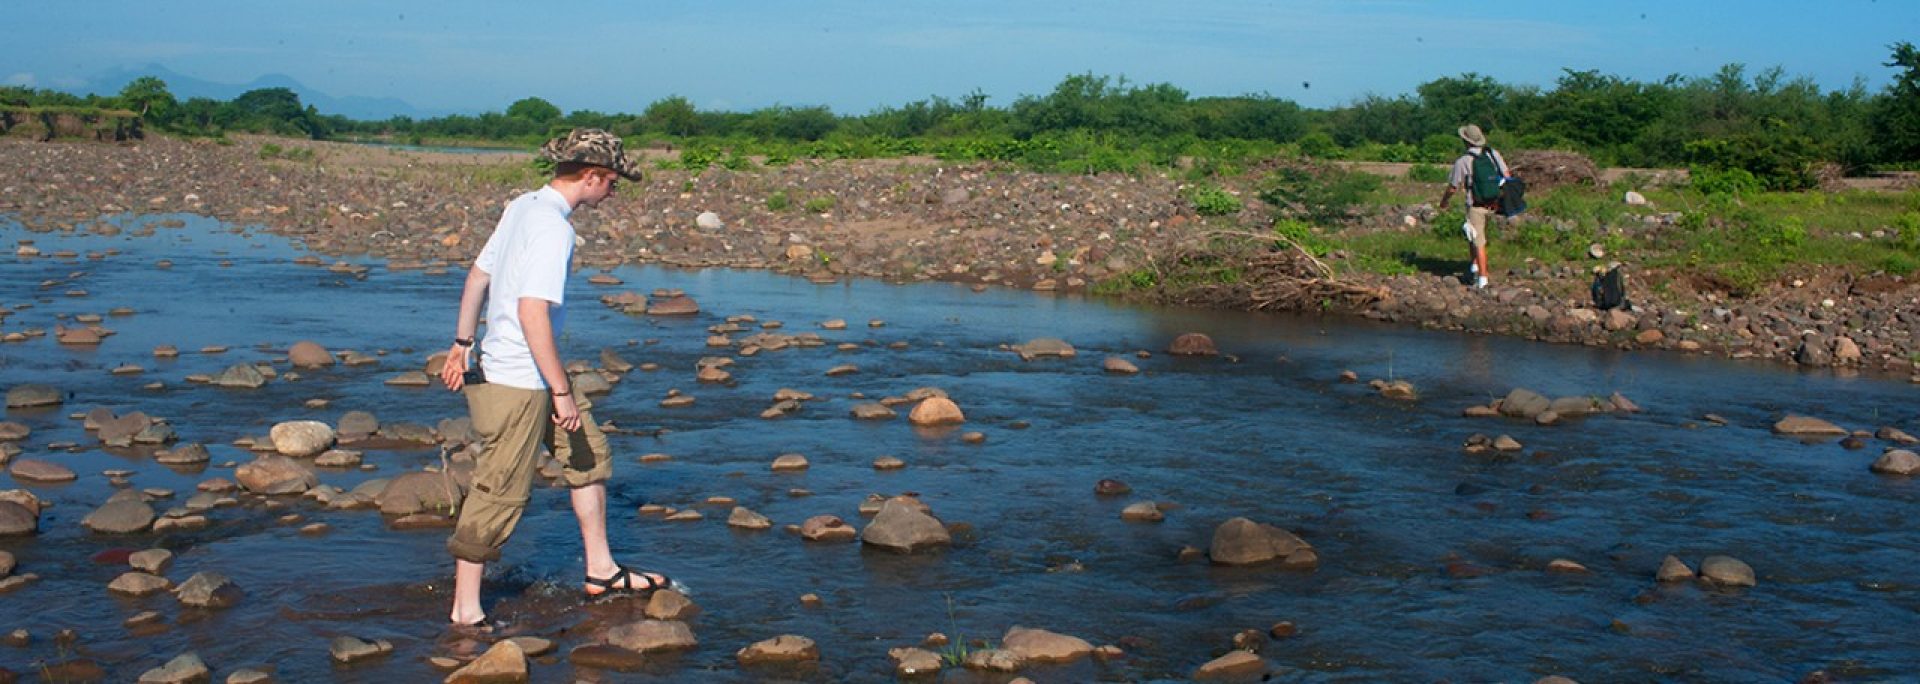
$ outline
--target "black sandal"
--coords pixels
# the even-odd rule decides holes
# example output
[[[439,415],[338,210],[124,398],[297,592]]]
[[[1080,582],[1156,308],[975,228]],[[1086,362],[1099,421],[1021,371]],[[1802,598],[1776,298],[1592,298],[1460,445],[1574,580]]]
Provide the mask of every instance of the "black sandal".
[[[617,571],[612,576],[602,579],[585,576],[585,592],[589,599],[615,595],[644,595],[673,586],[674,582],[662,573],[637,572],[616,564]],[[647,582],[644,587],[635,585],[635,576]],[[655,581],[653,576],[658,576],[661,580]]]
[[[505,624],[484,617],[471,623],[449,623],[448,631],[453,635],[467,637],[478,637],[490,635],[504,628]]]

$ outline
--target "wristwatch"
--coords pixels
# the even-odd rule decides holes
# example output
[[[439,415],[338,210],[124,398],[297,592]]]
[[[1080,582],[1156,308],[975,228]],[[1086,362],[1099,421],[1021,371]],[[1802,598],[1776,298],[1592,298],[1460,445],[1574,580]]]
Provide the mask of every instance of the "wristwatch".
[[[455,345],[470,348],[475,344],[474,338],[470,337],[464,338],[456,337],[453,341]]]

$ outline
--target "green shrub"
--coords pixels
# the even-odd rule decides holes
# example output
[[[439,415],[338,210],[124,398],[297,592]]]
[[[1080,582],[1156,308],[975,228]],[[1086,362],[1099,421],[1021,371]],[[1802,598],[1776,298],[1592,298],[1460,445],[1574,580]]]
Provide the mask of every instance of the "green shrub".
[[[1434,164],[1426,164],[1422,163],[1413,165],[1409,170],[1407,176],[1409,180],[1424,183],[1446,183],[1450,174],[1447,168]]]
[[[1281,219],[1275,223],[1273,230],[1275,234],[1299,246],[1313,257],[1324,257],[1336,247],[1332,242],[1315,232],[1313,226],[1301,221],[1289,219]],[[1284,247],[1288,246],[1283,242],[1275,246]]]
[[[707,169],[719,159],[720,153],[713,149],[690,147],[682,150],[680,155],[679,166],[685,170],[700,171]]]
[[[1920,255],[1920,212],[1910,211],[1901,214],[1894,219],[1893,226],[1895,243],[1899,248],[1916,255]]]
[[[1302,156],[1315,159],[1336,159],[1340,157],[1341,148],[1329,133],[1322,131],[1316,131],[1301,138],[1298,142],[1299,151]]]
[[[830,212],[835,206],[836,202],[835,197],[829,196],[819,196],[808,199],[803,206],[806,211],[817,214]]]
[[[720,166],[726,169],[736,171],[749,170],[755,168],[755,164],[748,156],[740,154],[736,151],[730,151],[718,161]]]
[[[259,159],[272,159],[281,155],[283,150],[279,145],[272,143],[263,144],[258,153]]]
[[[1158,285],[1158,276],[1153,270],[1144,268],[1114,275],[1095,284],[1091,291],[1098,295],[1117,295],[1134,292],[1151,290]]]
[[[784,211],[790,208],[791,202],[788,193],[784,190],[779,190],[769,195],[766,200],[765,205],[768,210],[776,212]]]
[[[1241,211],[1242,204],[1239,198],[1219,186],[1207,183],[1187,185],[1180,194],[1192,205],[1196,212],[1204,216],[1221,216],[1235,214]]]
[[[1797,217],[1774,218],[1767,217],[1738,223],[1736,229],[1732,231],[1734,239],[1748,241],[1757,246],[1771,250],[1783,250],[1799,248],[1805,245],[1808,239],[1808,233],[1802,220]]]
[[[1278,169],[1265,180],[1259,196],[1262,200],[1282,209],[1285,213],[1302,217],[1317,223],[1331,223],[1346,221],[1355,208],[1366,202],[1384,184],[1380,178],[1371,174],[1324,165],[1312,166],[1291,166]]]
[[[1745,197],[1757,194],[1762,188],[1761,182],[1754,174],[1744,169],[1736,168],[1695,167],[1689,170],[1689,186],[1704,195],[1715,196]]]

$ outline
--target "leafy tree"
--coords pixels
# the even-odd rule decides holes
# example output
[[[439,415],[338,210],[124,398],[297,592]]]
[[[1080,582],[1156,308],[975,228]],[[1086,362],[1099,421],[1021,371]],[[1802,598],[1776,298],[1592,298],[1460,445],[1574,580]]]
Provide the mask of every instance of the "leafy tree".
[[[1911,43],[1903,41],[1889,47],[1891,54],[1890,61],[1883,65],[1901,70],[1889,86],[1884,97],[1876,103],[1871,114],[1872,128],[1879,145],[1879,157],[1885,161],[1907,161],[1920,160],[1920,49]]]
[[[120,91],[118,98],[122,106],[156,122],[167,122],[178,102],[162,79],[151,76],[142,76],[131,81]]]
[[[558,107],[540,97],[527,97],[512,103],[506,110],[506,116],[544,124],[549,123],[561,117],[562,113]]]
[[[674,95],[654,102],[645,109],[642,118],[647,128],[682,137],[696,135],[701,132],[701,121],[698,113],[692,103],[685,97]]]

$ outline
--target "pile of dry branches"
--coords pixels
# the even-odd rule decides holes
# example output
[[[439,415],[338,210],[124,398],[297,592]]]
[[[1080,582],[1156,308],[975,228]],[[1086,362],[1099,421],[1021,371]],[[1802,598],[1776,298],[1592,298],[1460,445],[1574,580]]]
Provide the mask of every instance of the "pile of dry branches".
[[[1370,287],[1339,280],[1330,266],[1284,235],[1221,231],[1202,243],[1178,247],[1153,261],[1160,300],[1173,304],[1254,310],[1356,310],[1391,296],[1385,287]]]

